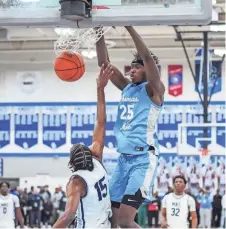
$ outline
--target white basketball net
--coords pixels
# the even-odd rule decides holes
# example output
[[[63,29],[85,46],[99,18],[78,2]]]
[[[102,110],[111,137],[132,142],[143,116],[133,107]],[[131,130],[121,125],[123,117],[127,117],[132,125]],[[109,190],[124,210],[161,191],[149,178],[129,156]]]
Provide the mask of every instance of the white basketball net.
[[[111,27],[101,27],[103,28],[99,28],[93,29],[95,28],[77,29],[61,29],[60,37],[58,39],[54,44],[54,48],[56,55],[60,55],[63,52],[68,51],[74,53],[78,53],[81,48],[85,48],[89,51],[93,48],[102,35],[106,33]]]

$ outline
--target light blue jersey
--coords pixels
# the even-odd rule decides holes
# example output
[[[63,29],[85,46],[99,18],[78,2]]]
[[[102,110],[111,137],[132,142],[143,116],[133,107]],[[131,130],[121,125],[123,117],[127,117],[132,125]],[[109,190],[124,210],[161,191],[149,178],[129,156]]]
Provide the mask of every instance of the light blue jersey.
[[[114,129],[117,145],[117,152],[124,154],[131,154],[133,155],[146,154],[151,145],[158,149],[158,139],[156,133],[156,124],[158,120],[159,115],[162,109],[162,106],[158,106],[153,103],[150,99],[148,95],[146,90],[146,86],[147,82],[138,85],[134,84],[128,84],[122,92],[122,97],[120,103],[118,107],[118,114],[116,123]]]

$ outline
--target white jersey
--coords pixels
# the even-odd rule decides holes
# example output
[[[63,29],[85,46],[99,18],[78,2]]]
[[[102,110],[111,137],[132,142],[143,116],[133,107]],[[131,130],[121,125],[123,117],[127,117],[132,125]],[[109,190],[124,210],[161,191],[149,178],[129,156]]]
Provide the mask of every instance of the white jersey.
[[[6,196],[0,195],[0,228],[15,228],[15,222],[14,224],[15,214],[15,208],[21,207],[20,206],[19,199],[17,196],[10,194],[9,194]]]
[[[191,184],[195,184],[199,183],[199,181],[198,174],[194,172],[193,172],[191,173],[190,174],[190,182]]]
[[[106,171],[101,163],[97,159],[93,158],[94,167],[94,171],[82,170],[77,171],[72,175],[78,175],[84,179],[87,185],[87,195],[81,199],[76,215],[77,223],[77,228],[111,228],[111,224],[109,220],[112,215],[110,197],[109,193],[108,176]]]
[[[176,193],[168,193],[163,199],[162,204],[162,208],[166,208],[166,216],[167,224],[170,226],[167,228],[189,228],[189,224],[188,220],[189,212],[191,212],[196,211],[196,207],[195,200],[190,196],[186,194],[180,196],[175,194]]]
[[[215,173],[211,170],[208,170],[205,175],[205,183],[204,181],[205,185],[204,183],[205,187],[207,186],[212,187],[214,182],[212,178],[212,177],[214,174]]]

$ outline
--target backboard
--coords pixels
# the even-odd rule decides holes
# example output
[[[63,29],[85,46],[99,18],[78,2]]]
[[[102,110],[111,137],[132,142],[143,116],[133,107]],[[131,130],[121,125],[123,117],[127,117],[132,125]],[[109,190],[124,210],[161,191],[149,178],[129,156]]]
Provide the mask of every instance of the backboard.
[[[225,133],[226,127],[225,123],[209,123],[205,124],[197,123],[182,123],[178,125],[178,142],[177,147],[179,156],[180,155],[196,155],[205,156],[206,153],[212,155],[225,155],[225,143],[226,145],[225,137]]]
[[[58,0],[5,0],[2,2],[13,1],[20,4],[13,5],[9,7],[5,6],[0,8],[0,27],[9,26],[23,26],[46,27],[75,27],[79,26],[84,28],[88,27],[103,26],[119,26],[132,25],[136,26],[145,25],[185,25],[187,24],[192,25],[202,25],[207,24],[211,21],[212,15],[212,0],[92,0],[92,6],[105,6],[98,8],[94,7],[91,12],[91,17],[80,20],[78,24],[73,21],[62,19],[60,10],[61,6]]]

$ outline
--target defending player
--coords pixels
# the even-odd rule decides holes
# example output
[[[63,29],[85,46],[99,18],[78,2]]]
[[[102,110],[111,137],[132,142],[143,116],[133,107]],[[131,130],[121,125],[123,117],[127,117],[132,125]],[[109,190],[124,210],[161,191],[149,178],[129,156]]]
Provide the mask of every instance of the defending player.
[[[197,223],[196,206],[195,201],[192,197],[187,194],[184,193],[185,188],[187,183],[184,177],[182,176],[176,176],[173,180],[174,188],[174,192],[172,193],[167,194],[163,199],[162,204],[162,214],[161,227],[164,228],[189,228],[189,221],[188,221],[191,215],[191,222],[192,228],[197,228]]]
[[[135,228],[139,227],[134,221],[137,210],[145,198],[149,199],[151,194],[151,187],[156,176],[156,170],[158,163],[158,140],[155,131],[155,126],[162,108],[163,101],[163,97],[165,89],[163,84],[160,79],[160,75],[158,67],[158,59],[148,49],[142,39],[133,27],[126,27],[134,42],[138,52],[131,64],[131,68],[130,80],[124,77],[122,73],[114,66],[110,65],[107,50],[103,35],[96,45],[99,67],[103,64],[109,65],[114,73],[111,78],[114,85],[122,91],[122,97],[118,109],[118,115],[114,130],[117,143],[117,151],[121,154],[118,160],[117,166],[112,178],[110,186],[110,192],[113,212],[112,223],[113,229],[119,225],[122,228]]]
[[[97,119],[93,135],[93,141],[92,145],[88,147],[80,144],[76,144],[71,148],[69,166],[72,170],[73,174],[69,180],[66,189],[68,199],[66,205],[64,214],[58,219],[53,228],[67,228],[71,222],[76,219],[76,228],[110,228],[111,226],[109,219],[112,216],[108,182],[108,176],[102,164],[102,157],[104,145],[105,131],[106,115],[105,98],[104,89],[108,82],[108,78],[111,74],[110,68],[104,69],[103,66],[97,80]]]
[[[19,222],[22,229],[24,226],[24,220],[21,211],[20,207],[19,198],[15,195],[9,193],[10,184],[7,182],[1,182],[0,185],[0,228],[15,228],[15,216],[16,214],[16,218]]]

